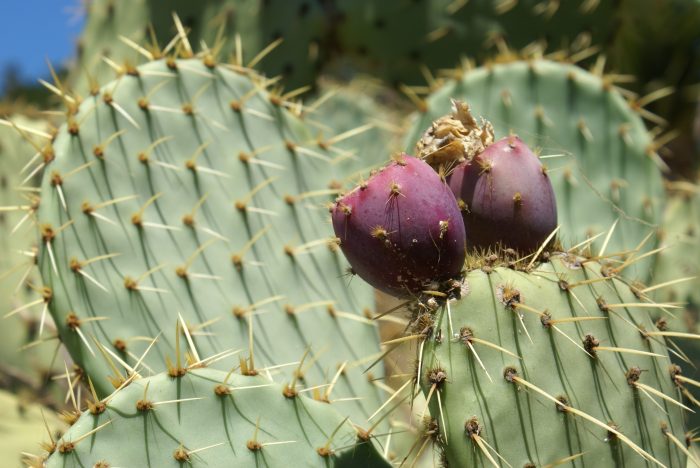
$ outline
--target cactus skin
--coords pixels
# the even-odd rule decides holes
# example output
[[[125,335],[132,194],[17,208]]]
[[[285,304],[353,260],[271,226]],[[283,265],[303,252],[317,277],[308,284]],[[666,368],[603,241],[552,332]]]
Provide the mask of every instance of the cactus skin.
[[[614,235],[608,244],[607,252],[619,252],[637,246],[660,221],[665,197],[660,170],[655,163],[652,142],[641,119],[618,92],[599,77],[576,66],[544,60],[532,60],[494,64],[468,71],[459,79],[450,81],[428,98],[426,112],[417,114],[405,141],[409,150],[433,121],[450,110],[450,99],[463,100],[470,105],[475,115],[484,115],[497,126],[496,139],[512,133],[518,134],[529,147],[541,151],[556,197],[560,230],[558,235],[565,243],[573,245],[595,234],[607,231],[618,220]],[[627,275],[648,278],[651,261],[648,257],[630,266]],[[601,236],[592,245],[593,251],[599,251],[606,236]],[[651,250],[653,241],[646,243],[643,250]]]
[[[525,252],[536,250],[556,228],[557,223],[556,202],[549,178],[540,161],[517,136],[508,136],[489,146],[472,160],[461,164],[454,169],[448,178],[448,184],[459,201],[466,204],[462,210],[469,248],[486,250],[500,245]]]
[[[71,69],[67,81],[78,94],[85,95],[96,90],[96,84],[103,83],[114,78],[116,72],[103,60],[105,56],[118,65],[133,67],[145,59],[138,52],[118,38],[122,36],[140,44],[149,42],[149,22],[152,26],[160,47],[164,46],[174,34],[171,12],[176,12],[182,17],[190,17],[192,12],[177,9],[180,5],[168,9],[164,16],[150,15],[150,0],[136,0],[125,2],[110,0],[91,0],[87,5],[85,26],[78,44],[76,63]],[[198,24],[191,33],[199,35],[200,29]]]
[[[347,364],[334,389],[334,398],[360,396],[340,403],[338,408],[360,423],[378,407],[384,396],[369,377],[382,375],[381,365],[365,376],[360,362],[379,351],[376,325],[365,317],[373,308],[373,291],[358,280],[347,286],[346,267],[325,217],[324,203],[339,192],[328,184],[375,162],[335,156],[334,147],[312,137],[312,129],[282,106],[288,105],[253,82],[254,72],[235,73],[223,66],[207,66],[197,59],[155,61],[138,67],[138,76],[129,75],[102,88],[101,93],[84,101],[74,119],[60,129],[54,142],[55,160],[48,166],[42,187],[42,201],[37,217],[43,232],[38,261],[44,282],[53,292],[50,308],[64,343],[103,396],[113,390],[106,377],[116,378],[92,337],[131,366],[159,333],[164,332],[143,362],[154,369],[176,346],[170,333],[182,315],[201,359],[227,350],[252,347],[257,368],[287,364],[311,349],[312,357],[302,371],[308,385],[328,383],[341,365]],[[280,381],[291,381],[292,365],[275,370]],[[215,363],[223,369],[231,368],[233,357]],[[97,284],[78,272],[87,273]],[[115,106],[130,116],[131,122]]]
[[[462,269],[465,256],[465,235],[464,226],[454,196],[444,182],[428,164],[417,158],[403,154],[375,174],[365,183],[338,199],[332,209],[333,226],[341,246],[353,269],[360,277],[379,290],[401,297],[414,295],[425,289],[427,283],[446,280],[458,275]]]
[[[285,89],[292,90],[308,85],[313,86],[316,78],[327,58],[329,51],[326,44],[330,26],[327,20],[327,8],[324,3],[305,0],[255,0],[259,5],[259,12],[255,19],[257,36],[254,43],[249,40],[247,45],[251,60],[260,50],[280,37],[284,41],[264,58],[260,66],[261,70],[270,77],[282,75]],[[249,0],[234,0],[244,8]],[[244,28],[243,19],[238,21],[237,28]]]
[[[280,37],[284,40],[260,62],[259,67],[270,76],[283,75],[286,89],[293,89],[313,83],[323,57],[324,49],[316,46],[325,36],[324,7],[316,3],[292,0],[204,0],[194,3],[187,0],[170,1],[166,4],[156,0],[131,0],[127,2],[115,0],[90,0],[86,23],[78,53],[78,61],[68,81],[78,93],[85,94],[95,90],[91,82],[103,83],[114,78],[115,73],[124,74],[146,60],[141,54],[121,40],[120,35],[145,47],[158,59],[161,55],[153,45],[148,25],[152,25],[158,49],[165,47],[177,33],[173,20],[173,13],[177,14],[188,32],[189,43],[197,49],[203,40],[218,59],[228,60],[236,54],[235,37],[239,34],[242,45],[242,65],[249,63],[261,51]],[[102,60],[107,57],[122,70],[117,72]]]
[[[375,80],[356,78],[346,84],[326,77],[319,81],[316,95],[320,101],[313,104],[311,109],[304,109],[305,121],[318,127],[318,133],[323,136],[342,135],[348,132],[359,132],[359,128],[365,130],[351,137],[337,142],[336,147],[347,152],[346,156],[352,159],[367,160],[363,155],[374,154],[390,155],[402,151],[403,130],[396,125],[403,117],[411,112],[411,108],[398,93]],[[371,169],[379,168],[386,161],[379,161],[376,167],[363,167],[356,173],[350,175],[349,180],[358,181]]]
[[[57,449],[47,460],[46,467],[113,466],[163,467],[178,466],[244,467],[255,466],[280,467],[290,465],[328,467],[356,466],[389,467],[370,443],[359,440],[355,429],[333,406],[300,395],[286,394],[287,389],[260,376],[252,377],[208,369],[196,369],[176,378],[164,373],[137,380],[120,390],[95,411],[85,411],[77,422],[57,442]],[[102,424],[107,424],[85,440],[80,438]],[[273,443],[287,442],[278,446]]]
[[[488,466],[487,450],[492,458],[497,459],[496,452],[513,467],[540,466],[574,456],[573,465],[610,466],[651,466],[621,438],[607,433],[607,429],[576,413],[578,409],[603,424],[614,425],[620,433],[667,467],[684,467],[686,456],[670,439],[685,440],[681,408],[657,397],[653,403],[635,381],[653,388],[671,398],[678,399],[665,346],[653,337],[646,338],[640,332],[654,327],[647,308],[634,306],[637,300],[625,282],[613,277],[603,277],[601,265],[584,257],[568,254],[551,253],[548,261],[525,273],[491,263],[468,273],[461,288],[461,299],[451,299],[448,307],[443,304],[434,312],[428,312],[432,325],[425,334],[419,382],[430,399],[431,413],[441,427],[440,445],[449,466]],[[606,350],[605,346],[658,353],[654,356]],[[427,318],[415,319],[414,333],[426,326]],[[484,440],[493,450],[479,447],[479,440]],[[517,380],[508,368],[514,368],[522,382]],[[533,389],[532,384],[552,398]],[[555,404],[553,399],[563,402],[566,406]]]
[[[65,351],[53,337],[57,333],[49,314],[45,310],[42,324],[42,314],[45,304],[42,299],[38,270],[33,266],[35,259],[26,256],[35,250],[36,244],[33,228],[29,219],[19,225],[26,213],[18,210],[6,211],[2,207],[30,206],[36,202],[35,197],[19,190],[23,185],[31,185],[31,180],[23,184],[29,173],[20,174],[21,170],[37,152],[34,145],[40,149],[45,141],[28,131],[22,130],[23,134],[9,126],[0,125],[0,387],[17,392],[55,408],[63,406],[65,387],[50,378],[51,374],[62,371]],[[20,114],[22,110],[30,113],[30,109],[16,109],[10,120],[21,128],[42,132],[50,131],[46,121]]]
[[[669,182],[670,192],[670,197],[664,212],[664,218],[659,235],[663,250],[655,257],[654,276],[654,283],[659,284],[682,278],[695,278],[692,280],[679,282],[657,290],[654,294],[654,299],[660,302],[677,302],[688,303],[688,313],[692,309],[697,309],[700,305],[700,186],[685,182]],[[684,322],[692,324],[693,333],[700,331],[694,323],[698,320],[689,313]]]
[[[655,256],[652,288],[656,285],[666,285],[647,293],[653,300],[663,303],[682,303],[685,307],[667,312],[658,311],[655,315],[657,326],[661,331],[700,334],[699,316],[700,312],[700,187],[687,182],[669,182],[669,200],[664,213],[664,220],[659,234],[661,251]],[[698,339],[675,337],[667,337],[670,346],[679,348],[690,361],[692,368],[681,358],[674,359],[678,364],[688,368],[687,378],[700,379],[700,343]],[[696,413],[688,415],[688,427],[692,428],[700,426],[700,416]],[[687,398],[689,404],[693,403],[691,398]]]
[[[496,2],[489,0],[471,0],[467,2],[455,2],[451,0],[399,0],[378,2],[373,0],[336,0],[335,6],[338,17],[337,40],[341,53],[359,67],[372,72],[393,84],[424,85],[426,79],[422,66],[431,71],[455,67],[462,56],[482,60],[493,56],[497,38],[503,38],[512,48],[521,49],[540,39],[546,51],[556,51],[562,48],[577,50],[605,42],[615,26],[615,8],[612,2],[600,2],[568,1],[543,3],[537,0],[517,0],[507,10],[502,7],[507,2]],[[588,3],[588,10],[582,7]]]

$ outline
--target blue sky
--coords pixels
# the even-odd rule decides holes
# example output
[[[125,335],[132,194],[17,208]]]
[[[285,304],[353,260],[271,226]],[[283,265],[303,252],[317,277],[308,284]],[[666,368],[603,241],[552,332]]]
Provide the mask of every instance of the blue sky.
[[[7,65],[13,63],[20,66],[25,81],[32,81],[48,75],[47,57],[56,66],[73,56],[77,39],[82,31],[83,19],[81,12],[81,0],[0,0],[1,5],[0,14],[0,90],[3,86],[1,72]]]

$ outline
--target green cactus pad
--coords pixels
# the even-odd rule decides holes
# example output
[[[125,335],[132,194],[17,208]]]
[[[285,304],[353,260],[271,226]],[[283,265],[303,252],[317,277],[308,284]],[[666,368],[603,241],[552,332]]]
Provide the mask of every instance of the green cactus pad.
[[[484,59],[493,55],[499,37],[511,46],[519,49],[541,40],[543,50],[552,52],[561,49],[579,51],[591,45],[606,42],[614,27],[615,12],[612,2],[589,2],[576,0],[561,2],[541,2],[537,0],[502,1],[480,0],[461,1],[447,0],[414,1],[404,0],[378,2],[370,0],[337,0],[336,7],[339,18],[338,45],[343,52],[362,68],[369,70],[394,84],[424,84],[426,80],[423,67],[433,73],[457,66],[461,57]]]
[[[133,67],[145,61],[143,50],[157,58],[178,33],[173,14],[177,16],[188,38],[189,45],[178,45],[184,53],[202,49],[202,43],[207,44],[207,53],[224,61],[233,60],[237,53],[236,37],[240,37],[243,64],[249,63],[260,52],[279,38],[283,41],[260,61],[258,67],[270,76],[283,75],[287,90],[313,83],[323,52],[317,45],[324,35],[323,7],[315,3],[285,0],[266,1],[254,0],[208,0],[196,2],[181,0],[164,3],[152,0],[136,0],[125,2],[110,0],[96,0],[89,3],[86,25],[80,44],[77,63],[69,80],[75,90],[82,94],[94,89],[90,79],[97,83],[104,83],[118,74],[128,73]],[[140,53],[133,44],[143,47]]]
[[[624,279],[601,275],[610,271],[603,265],[584,257],[552,252],[548,261],[526,272],[508,268],[507,263],[488,259],[466,276],[455,298],[439,305],[434,299],[417,306],[413,330],[424,335],[419,381],[429,399],[432,416],[442,432],[437,442],[450,466],[489,466],[491,460],[503,461],[513,467],[554,465],[568,461],[574,466],[685,466],[685,436],[681,409],[669,400],[680,400],[663,338],[643,333],[655,331],[648,302],[639,302]]]
[[[651,140],[640,117],[629,107],[622,96],[612,85],[593,74],[574,66],[543,60],[532,60],[489,65],[466,72],[461,79],[449,82],[427,99],[427,111],[416,116],[406,142],[407,151],[413,151],[415,144],[432,121],[450,112],[450,98],[468,102],[475,116],[481,115],[494,124],[497,138],[513,133],[521,137],[531,148],[539,150],[542,161],[546,166],[557,198],[558,216],[561,227],[558,235],[568,245],[583,241],[590,236],[608,231],[619,218],[616,230],[605,251],[612,253],[636,248],[661,220],[664,197],[661,173],[655,161]],[[649,260],[645,258],[631,267],[641,279],[649,276]],[[602,234],[592,245],[594,253],[599,252],[607,236]],[[648,251],[653,247],[654,240],[647,240],[645,247]]]
[[[144,59],[139,53],[118,37],[122,36],[136,43],[147,42],[149,33],[148,28],[148,0],[139,0],[126,3],[112,0],[96,0],[88,3],[85,26],[82,37],[78,43],[77,59],[67,80],[79,94],[86,94],[92,90],[95,84],[110,80],[115,76],[115,72],[104,60],[105,56],[119,66],[129,63],[133,67]],[[173,36],[169,30],[173,20],[168,14],[165,32],[162,23],[158,24],[158,30],[162,35]]]
[[[106,376],[116,377],[106,361],[133,366],[155,337],[162,335],[143,363],[158,372],[165,357],[174,355],[176,323],[187,324],[193,346],[188,346],[194,362],[228,351],[241,350],[240,357],[248,358],[252,347],[256,370],[268,368],[282,381],[290,381],[296,362],[310,349],[302,370],[308,386],[327,383],[343,368],[331,399],[346,399],[338,409],[359,422],[374,411],[384,395],[362,370],[380,354],[375,324],[367,318],[374,304],[371,288],[359,281],[349,281],[344,260],[333,240],[325,204],[332,200],[345,176],[385,158],[382,154],[347,159],[284,107],[293,105],[265,91],[263,80],[250,71],[234,72],[224,66],[207,66],[197,59],[181,60],[168,59],[139,66],[137,76],[129,75],[102,88],[101,93],[84,101],[76,115],[60,129],[54,143],[56,159],[46,169],[38,218],[42,234],[39,263],[45,285],[53,291],[50,307],[63,340],[77,363],[85,368],[101,394],[112,392]],[[215,365],[227,370],[239,358],[225,355]]]
[[[403,116],[411,108],[392,90],[387,88],[380,83],[364,78],[357,78],[347,83],[338,82],[331,79],[320,80],[315,100],[308,100],[305,112],[305,120],[314,127],[319,136],[331,137],[335,134],[342,137],[334,146],[345,152],[344,156],[359,161],[367,161],[366,155],[385,155],[384,159],[373,157],[377,167],[385,162],[391,154],[401,151],[404,129],[399,126]],[[358,165],[358,172],[348,175],[356,181],[361,176],[365,178],[373,167]]]
[[[657,322],[660,329],[674,333],[691,334],[695,337],[668,336],[669,345],[679,351],[676,360],[680,365],[689,360],[688,377],[696,380],[700,379],[700,328],[699,324],[700,304],[700,188],[696,185],[684,182],[669,182],[670,196],[665,210],[661,233],[661,250],[655,258],[653,281],[650,285],[647,294],[662,303],[680,303],[684,307],[680,309],[672,310],[673,315],[657,312],[656,319],[664,319]],[[690,416],[688,427],[697,427],[700,422],[700,418],[696,413]]]
[[[57,443],[56,451],[47,459],[46,467],[113,466],[155,467],[200,466],[243,467],[258,466],[275,467],[290,466],[347,467],[352,466],[389,467],[388,463],[376,452],[371,443],[361,440],[351,423],[330,405],[300,395],[289,397],[284,394],[284,387],[271,382],[262,376],[250,377],[207,369],[198,369],[176,378],[162,374],[132,382],[91,411],[86,411]]]
[[[259,4],[259,12],[255,20],[256,41],[249,40],[247,46],[251,57],[278,38],[283,40],[261,63],[260,69],[270,76],[283,76],[283,86],[289,90],[308,85],[312,86],[329,52],[326,46],[329,25],[326,20],[326,7],[323,2],[315,2],[303,0],[256,0]],[[235,0],[245,5],[247,1]]]
[[[671,195],[664,212],[664,218],[660,233],[662,251],[655,257],[654,276],[654,284],[660,284],[684,278],[693,278],[686,281],[682,281],[659,289],[653,296],[660,302],[687,302],[690,308],[700,306],[700,237],[700,186],[683,182],[670,182],[671,190]],[[691,327],[696,330],[696,326]]]
[[[34,132],[44,133],[49,130],[47,122],[16,114],[0,126],[0,386],[18,391],[29,391],[33,397],[42,399],[45,403],[59,406],[63,398],[49,388],[58,386],[50,378],[51,372],[63,369],[63,359],[57,358],[60,343],[56,338],[56,330],[42,300],[42,289],[38,271],[34,266],[34,254],[36,239],[31,220],[25,211],[33,206],[36,194],[26,189],[36,180],[28,169],[20,173],[45,142]],[[17,127],[12,127],[10,121]]]

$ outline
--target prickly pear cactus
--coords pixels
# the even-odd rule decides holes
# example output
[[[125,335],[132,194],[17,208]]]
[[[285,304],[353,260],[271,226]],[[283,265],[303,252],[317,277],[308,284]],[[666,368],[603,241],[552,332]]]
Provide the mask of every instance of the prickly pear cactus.
[[[199,368],[176,378],[163,374],[136,380],[106,399],[93,404],[56,444],[53,453],[47,460],[46,467],[114,466],[166,467],[187,465],[244,467],[253,466],[283,467],[292,463],[296,466],[342,467],[357,466],[384,467],[389,466],[368,441],[359,438],[352,424],[330,405],[288,392],[289,388],[272,382],[261,376],[253,377]]]
[[[643,249],[629,254],[636,257],[653,247],[653,240],[645,239],[660,221],[664,195],[661,176],[653,143],[646,131],[643,122],[609,80],[574,66],[545,60],[530,60],[487,65],[464,73],[461,78],[447,83],[427,99],[425,112],[417,114],[406,140],[409,151],[433,121],[450,111],[452,98],[467,101],[475,115],[487,116],[496,129],[496,139],[511,133],[517,135],[539,154],[546,167],[557,198],[558,218],[561,229],[557,235],[570,245],[602,233],[592,245],[593,252],[599,251],[609,237],[607,251],[611,253],[634,249],[643,243]],[[647,259],[635,263],[633,276],[648,277],[649,263]],[[615,236],[604,235],[615,224]]]
[[[324,36],[323,7],[313,2],[281,0],[266,1],[256,0],[208,0],[194,3],[184,0],[165,3],[151,0],[136,0],[125,2],[110,0],[92,0],[88,6],[86,27],[79,46],[78,60],[69,81],[81,95],[95,89],[95,83],[104,83],[118,74],[128,73],[138,64],[172,51],[174,37],[178,35],[188,39],[176,45],[182,52],[192,54],[192,49],[199,50],[202,43],[206,44],[208,54],[223,61],[229,59],[243,66],[253,61],[270,76],[284,75],[284,87],[289,90],[312,83],[324,52],[318,45]],[[266,55],[256,56],[274,43]]]
[[[202,33],[202,14],[199,10],[203,10],[199,4],[196,9],[186,8],[186,2],[169,2],[168,8],[162,8],[160,15],[152,14],[150,0],[137,0],[126,2],[111,0],[92,0],[86,3],[86,22],[83,34],[78,44],[77,61],[68,80],[74,89],[82,95],[99,87],[99,83],[103,83],[113,78],[116,73],[124,73],[127,68],[132,68],[143,61],[144,57],[124,39],[144,46],[144,50],[150,48],[147,44],[155,37],[155,48],[164,47],[176,33],[172,17],[173,11],[179,15],[190,30],[190,37],[198,39]],[[156,52],[153,48],[150,53]],[[215,2],[221,4],[221,0]]]
[[[413,333],[421,342],[422,353],[417,376],[430,404],[430,413],[440,434],[433,437],[449,466],[549,466],[571,462],[573,466],[685,466],[686,454],[682,412],[689,410],[679,403],[681,369],[671,365],[663,339],[657,334],[649,311],[662,306],[637,299],[627,282],[609,275],[604,265],[574,253],[550,253],[541,265],[520,269],[512,258],[495,256],[469,259],[472,269],[465,277],[461,287],[437,297],[414,304]]]
[[[248,40],[248,47],[252,57],[274,41],[281,40],[280,44],[265,57],[260,67],[269,77],[282,75],[284,87],[289,91],[304,86],[312,86],[329,52],[327,48],[327,37],[330,26],[327,21],[326,2],[317,2],[302,0],[256,0],[259,4],[259,12],[256,18],[257,41]],[[236,0],[236,3],[246,4],[246,1]]]
[[[381,365],[368,374],[362,372],[380,354],[375,324],[369,318],[373,302],[371,289],[358,281],[350,282],[327,220],[326,204],[340,191],[344,176],[376,162],[369,158],[354,160],[335,153],[332,140],[318,140],[308,127],[285,108],[293,105],[264,89],[267,82],[250,71],[236,71],[196,59],[168,59],[142,65],[133,73],[103,87],[98,95],[85,100],[54,139],[55,159],[46,169],[38,218],[41,234],[39,264],[45,286],[51,290],[50,308],[63,341],[103,395],[112,391],[108,378],[117,386],[154,341],[155,345],[142,362],[155,370],[176,345],[171,333],[178,323],[185,327],[191,363],[206,361],[226,370],[240,360],[230,356],[238,350],[246,373],[270,372],[280,381],[290,381],[293,373],[309,386],[327,384],[338,373],[332,395],[321,389],[320,399],[339,400],[339,410],[361,423],[384,397],[371,378],[382,374]],[[301,372],[293,372],[295,363],[309,353]]]
[[[659,310],[655,315],[657,328],[671,333],[666,338],[668,345],[674,350],[677,362],[688,367],[687,376],[697,381],[700,377],[698,366],[700,362],[699,320],[700,308],[700,192],[698,186],[687,182],[669,182],[670,197],[664,213],[664,221],[660,230],[661,250],[655,257],[653,276],[653,283],[641,291],[658,302],[682,304],[682,308],[671,310],[672,315]],[[689,427],[696,427],[700,422],[697,413],[689,415]],[[684,393],[689,404],[697,404],[692,395]]]
[[[668,285],[654,291],[654,298],[661,302],[687,302],[689,311],[700,306],[700,292],[698,288],[700,271],[700,187],[694,184],[685,182],[668,182],[671,196],[665,209],[663,222],[660,233],[662,249],[655,258],[654,277],[654,283]],[[697,330],[697,318],[690,315],[683,320],[689,324],[691,329]]]
[[[326,78],[319,81],[315,99],[303,109],[304,120],[321,136],[341,135],[334,139],[336,148],[342,151],[343,156],[360,161],[364,159],[363,155],[380,154],[386,159],[392,154],[401,152],[403,143],[401,139],[405,131],[401,124],[403,117],[411,111],[411,107],[392,89],[375,80],[359,77],[346,83]],[[362,167],[355,173],[351,174],[350,178],[357,181],[375,167]]]
[[[29,170],[22,171],[43,145],[42,139],[35,134],[47,134],[48,123],[16,114],[0,125],[0,385],[4,388],[11,388],[15,391],[27,391],[35,398],[41,399],[46,403],[55,404],[62,401],[62,396],[57,396],[50,388],[58,386],[50,378],[51,372],[63,369],[63,359],[58,357],[59,346],[52,320],[45,306],[39,274],[34,265],[36,241],[30,218],[25,211],[31,210],[37,195],[28,189],[36,179]]]
[[[605,42],[611,34],[616,14],[613,2],[595,2],[574,0],[563,2],[543,2],[536,0],[505,1],[473,0],[468,1],[438,0],[417,1],[405,0],[378,2],[370,0],[338,0],[335,5],[338,22],[338,46],[342,52],[361,67],[372,71],[393,84],[424,85],[426,80],[425,70],[435,71],[456,66],[462,57],[484,59],[492,55],[496,46],[506,44],[519,50],[539,40],[539,48],[550,52],[560,50],[580,51],[591,45]]]

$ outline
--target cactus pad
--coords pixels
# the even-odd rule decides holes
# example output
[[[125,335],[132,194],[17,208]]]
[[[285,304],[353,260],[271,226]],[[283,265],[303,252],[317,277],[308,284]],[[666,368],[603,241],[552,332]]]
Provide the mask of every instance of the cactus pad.
[[[106,82],[117,74],[129,73],[137,65],[149,59],[160,57],[171,43],[174,36],[187,37],[187,46],[183,41],[176,46],[191,56],[193,49],[199,50],[201,44],[206,44],[208,55],[225,61],[232,60],[243,66],[256,58],[257,54],[281,38],[281,43],[270,49],[265,57],[260,56],[259,67],[270,76],[283,75],[287,90],[313,83],[324,50],[318,46],[324,35],[324,8],[316,3],[285,0],[206,0],[196,3],[180,0],[166,3],[152,0],[136,0],[125,2],[110,0],[93,0],[89,5],[85,29],[79,45],[78,62],[69,78],[72,85],[81,95],[95,89],[94,83]]]
[[[698,186],[687,182],[669,182],[670,196],[664,214],[664,220],[661,231],[661,251],[656,255],[653,274],[653,282],[644,292],[657,301],[665,303],[678,303],[684,306],[680,309],[671,310],[672,316],[661,311],[656,313],[657,325],[661,331],[668,331],[672,334],[667,337],[670,347],[678,351],[676,361],[683,366],[689,361],[688,372],[686,376],[698,380],[700,376],[700,340],[698,334],[700,330],[700,190]],[[697,427],[700,419],[697,413],[690,416],[690,427]],[[698,404],[696,399],[686,393],[687,401]],[[672,336],[673,332],[681,335]]]
[[[677,401],[680,393],[674,382],[681,369],[672,366],[662,339],[652,333],[656,331],[649,312],[656,304],[638,300],[624,280],[608,276],[603,265],[572,253],[551,253],[548,261],[526,272],[507,268],[507,261],[493,259],[467,274],[462,285],[446,303],[417,306],[414,331],[425,336],[419,380],[429,400],[432,416],[442,431],[438,443],[450,465],[479,466],[500,463],[499,459],[512,466],[539,466],[569,462],[575,465],[616,466],[622,464],[684,467],[686,458],[682,411]]]
[[[366,414],[380,402],[380,392],[363,372],[362,364],[378,351],[376,326],[364,316],[372,311],[372,291],[363,283],[346,279],[346,264],[333,241],[325,207],[341,189],[344,176],[377,161],[342,157],[327,140],[317,140],[306,125],[285,108],[292,104],[264,90],[266,82],[249,70],[237,72],[196,59],[148,62],[88,99],[59,131],[54,143],[56,159],[46,168],[38,220],[42,230],[39,263],[45,285],[53,292],[50,307],[63,341],[103,395],[112,392],[106,376],[119,380],[109,362],[124,370],[133,365],[156,337],[163,333],[143,363],[155,369],[176,346],[171,333],[179,323],[188,329],[193,362],[223,353],[216,365],[228,369],[234,359],[224,353],[244,348],[249,372],[271,367],[281,380],[290,380],[294,361],[311,350],[302,372],[309,385],[326,383],[343,367],[333,398],[362,397],[338,404],[346,414]]]
[[[25,211],[31,210],[37,195],[26,189],[36,180],[29,170],[22,171],[43,146],[44,142],[36,134],[46,134],[49,126],[47,122],[17,114],[0,124],[0,387],[29,390],[33,397],[42,399],[45,403],[56,404],[63,398],[56,392],[47,392],[52,387],[57,387],[56,383],[49,379],[51,372],[62,369],[63,359],[56,359],[60,344],[56,338],[56,331],[43,299],[39,271],[34,267],[36,239],[30,218]]]
[[[189,466],[221,466],[242,467],[255,466],[280,467],[289,465],[326,467],[359,466],[384,467],[388,465],[369,442],[360,440],[352,424],[330,405],[299,395],[287,397],[285,387],[271,382],[262,376],[251,377],[200,368],[177,378],[164,374],[137,380],[91,408],[57,441],[55,450],[46,463],[46,467],[113,466],[165,467]]]
[[[361,67],[371,71],[393,84],[425,84],[427,69],[431,72],[456,66],[463,56],[482,60],[492,55],[496,45],[508,44],[518,50],[540,40],[540,48],[548,51],[565,50],[578,51],[607,40],[615,23],[615,9],[612,2],[569,1],[543,2],[536,0],[503,1],[477,0],[464,1],[444,0],[413,1],[403,0],[377,2],[372,0],[338,0],[335,5],[339,21],[337,41],[341,51]]]

